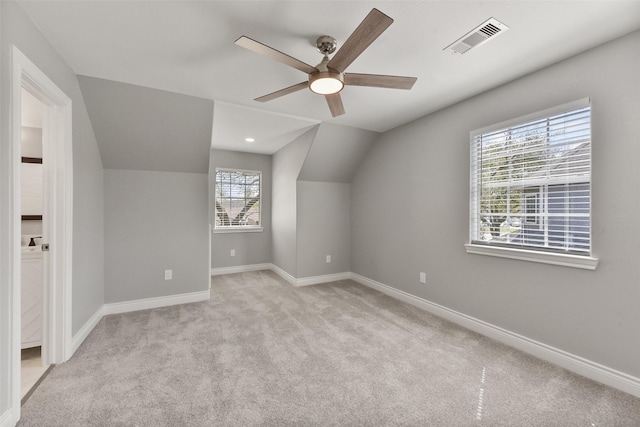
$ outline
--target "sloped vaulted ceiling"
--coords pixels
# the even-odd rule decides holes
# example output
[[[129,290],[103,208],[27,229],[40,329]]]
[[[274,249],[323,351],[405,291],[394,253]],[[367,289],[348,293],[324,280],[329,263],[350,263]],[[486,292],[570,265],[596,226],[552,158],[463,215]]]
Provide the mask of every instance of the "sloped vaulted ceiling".
[[[421,1],[281,1],[48,1],[20,0],[19,3],[76,74],[165,90],[335,124],[383,132],[510,81],[640,28],[640,1],[525,1],[457,1],[443,0]],[[322,60],[313,43],[319,35],[327,34],[337,38],[340,47],[374,6],[396,21],[350,65],[349,72],[416,76],[418,80],[410,91],[349,86],[342,93],[346,114],[332,118],[324,98],[304,90],[264,103],[254,102],[255,98],[303,81],[308,77],[300,71],[235,45],[234,41],[243,34],[312,65]],[[453,55],[445,47],[491,17],[510,27],[508,31],[493,40],[462,55]]]
[[[211,142],[214,102],[211,100],[85,76],[77,76],[98,144],[104,167],[108,169],[123,169],[176,172],[207,173]]]
[[[234,147],[212,144],[216,148],[271,153],[319,122],[382,133],[640,28],[640,0],[616,1],[446,1],[175,1],[17,1],[75,73],[84,76],[79,78],[106,168],[206,172],[214,108],[224,103],[231,114],[220,114],[222,124],[215,123],[213,137]],[[374,6],[396,20],[351,66],[350,72],[417,76],[418,81],[410,92],[377,88],[349,87],[342,94],[347,114],[332,118],[324,99],[304,90],[266,103],[255,102],[254,98],[305,80],[305,73],[234,45],[234,40],[244,34],[313,65],[321,59],[313,41],[321,34],[330,34],[343,43]],[[510,28],[499,37],[460,56],[444,48],[492,16]],[[261,122],[293,122],[299,123],[276,134],[268,125],[265,134],[246,125]],[[245,135],[256,138],[253,146],[242,145]],[[305,176],[316,176],[319,171],[305,170]]]
[[[344,126],[322,123],[319,127],[298,178],[299,180],[308,181],[333,182],[349,183],[362,160],[379,134],[375,132]]]

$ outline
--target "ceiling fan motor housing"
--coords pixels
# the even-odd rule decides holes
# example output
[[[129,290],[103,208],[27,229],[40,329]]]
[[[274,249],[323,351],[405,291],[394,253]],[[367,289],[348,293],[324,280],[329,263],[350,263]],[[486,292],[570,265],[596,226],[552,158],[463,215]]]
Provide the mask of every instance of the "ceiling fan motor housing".
[[[325,56],[321,63],[314,67],[319,71],[309,74],[309,87],[312,92],[323,95],[327,95],[340,92],[344,87],[344,75],[336,70],[328,67],[329,58],[325,54]]]

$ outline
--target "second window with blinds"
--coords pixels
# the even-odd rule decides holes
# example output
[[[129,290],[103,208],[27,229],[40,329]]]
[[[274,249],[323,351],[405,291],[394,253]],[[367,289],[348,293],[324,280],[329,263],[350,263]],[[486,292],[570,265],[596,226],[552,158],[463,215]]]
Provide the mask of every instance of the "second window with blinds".
[[[471,132],[471,179],[470,244],[591,257],[591,120],[589,99],[575,102]]]
[[[215,195],[215,221],[214,232],[253,231],[262,231],[261,216],[261,172],[257,171],[216,168]]]

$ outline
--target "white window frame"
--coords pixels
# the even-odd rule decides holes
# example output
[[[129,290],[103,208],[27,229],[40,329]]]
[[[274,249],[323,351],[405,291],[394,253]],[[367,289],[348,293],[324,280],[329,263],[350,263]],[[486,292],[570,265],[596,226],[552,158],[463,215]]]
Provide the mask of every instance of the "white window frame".
[[[543,249],[534,249],[484,244],[474,239],[474,229],[477,225],[479,213],[479,206],[473,203],[479,188],[474,188],[476,180],[475,176],[473,152],[474,152],[474,137],[501,129],[508,128],[560,114],[565,112],[590,106],[590,98],[584,98],[579,100],[516,118],[475,130],[470,133],[471,148],[470,169],[470,206],[469,243],[465,244],[466,253],[492,256],[578,268],[592,270],[596,269],[598,262],[592,251],[587,254],[578,254],[547,251]],[[538,195],[538,207],[543,201]]]
[[[262,202],[263,198],[262,175],[262,171],[240,169],[236,168],[216,168],[214,182],[214,193],[213,197],[214,201],[214,222],[213,233],[226,233],[249,232],[261,232],[265,229],[262,224]],[[257,174],[259,177],[259,196],[260,216],[259,225],[230,225],[226,226],[217,224],[217,216],[218,214],[216,204],[217,198],[218,176],[218,171],[227,172],[233,172]]]

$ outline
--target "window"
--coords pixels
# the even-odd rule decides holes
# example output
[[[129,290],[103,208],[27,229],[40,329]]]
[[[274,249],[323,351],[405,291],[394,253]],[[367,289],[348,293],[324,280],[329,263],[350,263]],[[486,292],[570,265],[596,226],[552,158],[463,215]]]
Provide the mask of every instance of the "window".
[[[526,225],[540,225],[539,217],[539,213],[543,210],[542,209],[539,203],[540,199],[541,191],[538,187],[534,187],[529,189],[525,191],[524,202],[525,202],[524,209],[524,221]]]
[[[240,170],[222,169],[216,169],[215,200],[216,219],[215,226],[215,231],[262,231],[261,216],[261,172]]]
[[[586,257],[591,257],[591,137],[590,104],[588,98],[573,103],[471,132],[470,246],[477,245]]]

